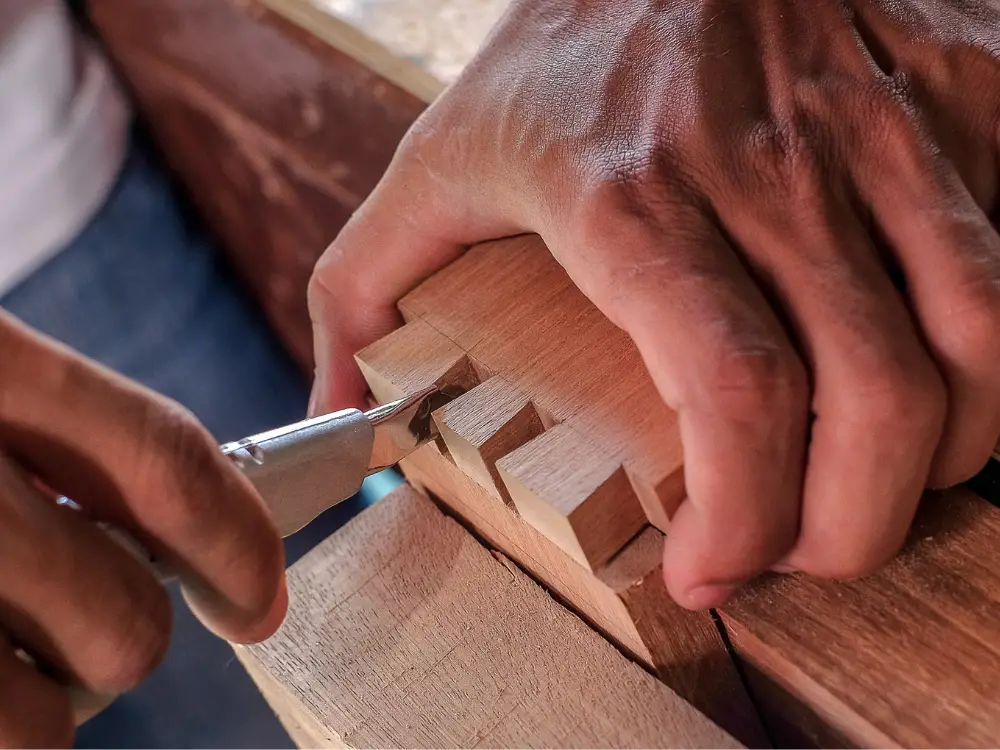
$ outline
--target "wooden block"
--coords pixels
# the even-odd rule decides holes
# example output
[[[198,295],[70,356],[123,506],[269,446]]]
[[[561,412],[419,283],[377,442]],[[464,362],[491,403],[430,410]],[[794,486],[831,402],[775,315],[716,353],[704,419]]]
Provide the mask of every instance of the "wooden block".
[[[403,487],[359,516],[289,570],[289,615],[277,635],[261,645],[235,647],[240,660],[266,685],[265,694],[287,725],[307,728],[297,734],[313,745],[333,747],[739,747],[738,743],[657,680],[633,664],[503,558],[498,558],[411,488]]]
[[[794,744],[827,743],[867,746],[984,745],[1000,735],[1000,714],[990,708],[1000,693],[1000,576],[994,563],[1000,548],[1000,511],[968,493],[956,491],[931,496],[907,552],[876,576],[843,584],[790,577],[761,582],[720,612],[774,737]],[[538,241],[522,238],[477,247],[413,291],[401,304],[412,321],[424,320],[565,425],[583,435],[602,459],[623,465],[652,522],[662,529],[683,493],[678,428],[620,331],[594,317]],[[593,582],[566,587],[566,573],[552,574],[557,555],[518,551],[525,546],[545,546],[523,529],[529,524],[494,516],[435,464],[441,457],[421,455],[420,481],[484,535],[591,619],[601,615],[600,628],[657,664],[659,674],[686,698],[693,682],[675,665],[680,653],[692,645],[678,645],[678,633],[686,632],[683,617],[651,629],[644,626],[663,603],[644,590],[660,576],[651,563],[631,587],[609,581],[609,571],[641,541],[637,537],[605,566],[596,566],[594,577],[615,597],[617,609]],[[709,655],[705,631],[694,628],[693,648]],[[584,460],[574,467],[585,476],[591,465]],[[643,533],[643,543],[656,547],[656,537]],[[553,539],[564,537],[538,522]],[[536,440],[551,439],[553,429]]]
[[[424,487],[490,544],[518,563],[553,594],[628,655],[657,674],[660,679],[732,735],[751,748],[770,746],[713,619],[708,614],[685,611],[672,602],[663,583],[661,569],[662,535],[649,528],[595,574],[586,569],[479,486],[453,464],[428,446],[410,455],[402,465],[409,481]]]
[[[408,320],[422,320],[470,355],[475,362],[529,396],[535,406],[558,422],[572,421],[580,433],[600,435],[602,455],[625,464],[638,496],[649,505],[648,520],[665,531],[670,515],[683,498],[682,452],[675,414],[660,399],[633,343],[580,293],[537,236],[527,236],[478,246],[404,297],[399,304]]]
[[[456,387],[462,390],[470,390],[480,383],[485,373],[481,366],[477,366],[464,351],[423,321],[415,321],[405,325],[356,354],[355,358],[375,398],[382,403],[394,400],[433,384]]]
[[[755,674],[755,683],[773,695],[790,694],[796,700],[762,700],[770,725],[780,730],[779,739],[790,744],[925,747],[993,747],[1000,736],[1000,713],[995,708],[1000,689],[1000,570],[996,563],[1000,542],[1000,513],[967,491],[952,491],[929,496],[919,514],[906,550],[886,568],[865,580],[843,583],[827,582],[800,576],[771,577],[761,581],[724,609],[723,617],[735,643]]]
[[[645,514],[620,462],[606,456],[568,423],[563,423],[525,444],[499,461],[497,467],[519,514],[582,565],[592,570],[604,564],[622,549],[646,524]]]
[[[452,459],[461,470],[499,500],[509,504],[511,499],[506,487],[497,474],[496,461],[541,434],[546,426],[542,417],[528,398],[500,378],[491,378],[440,409],[433,415]]]
[[[557,507],[566,509],[562,526],[539,524],[576,554],[576,559],[501,502],[490,467],[507,449],[513,451],[529,436],[521,427],[504,432],[503,426],[530,401],[544,427],[563,417],[591,432],[596,416],[569,409],[570,399],[551,399],[552,389],[526,392],[511,382],[511,376],[534,388],[514,349],[502,357],[490,353],[498,344],[489,329],[476,331],[473,318],[464,323],[435,318],[425,319],[411,309],[407,325],[356,355],[373,392],[385,401],[444,378],[455,371],[493,380],[477,386],[437,414],[439,426],[453,424],[452,434],[445,433],[445,452],[428,445],[402,463],[409,480],[440,498],[487,540],[526,569],[635,659],[655,670],[666,683],[684,690],[683,696],[741,740],[756,746],[767,744],[717,627],[709,614],[684,612],[669,599],[662,583],[632,591],[633,584],[660,578],[658,555],[634,580],[622,581],[622,589],[613,588],[590,570],[616,554],[645,525],[642,509],[620,464],[629,447],[621,442],[622,429],[601,432],[601,451],[588,450],[585,463],[601,469],[586,479],[593,491],[559,494],[558,483],[549,483]],[[530,349],[526,339],[521,354],[557,371],[572,359],[572,342],[549,337],[554,346]],[[655,457],[638,462],[633,470],[665,480],[677,474],[679,458],[670,454],[669,442],[658,443]],[[506,316],[517,316],[501,294],[492,301],[494,314],[512,326],[510,336],[522,335]],[[554,278],[548,265],[523,266],[507,258],[537,282]],[[550,451],[554,465],[577,466],[585,449],[580,445],[577,457]],[[487,444],[490,435],[502,435],[485,459],[475,446]],[[613,400],[595,397],[596,414],[612,411]],[[622,397],[635,395],[630,377],[620,377]],[[623,530],[606,538],[596,532],[603,522]],[[577,534],[569,519],[578,523],[588,546],[570,544]],[[475,312],[480,301],[454,309],[456,316]],[[462,294],[463,283],[456,283],[441,294]],[[613,518],[617,501],[625,510],[620,521]],[[595,360],[595,369],[603,379],[610,373]],[[516,287],[497,280],[506,293],[516,293]],[[417,294],[406,299],[420,303],[427,299]],[[464,348],[486,355],[488,364]],[[593,318],[581,330],[601,323]],[[572,448],[565,439],[554,446]],[[631,409],[623,408],[620,413],[632,417]],[[646,641],[657,645],[653,654]],[[460,460],[468,473],[455,466]],[[596,340],[586,346],[598,350]]]
[[[409,482],[438,499],[454,514],[475,530],[489,544],[517,562],[559,599],[570,606],[632,658],[650,669],[654,669],[654,660],[621,602],[613,590],[571,558],[534,528],[519,518],[513,509],[500,503],[477,483],[428,445],[401,461],[401,465]]]

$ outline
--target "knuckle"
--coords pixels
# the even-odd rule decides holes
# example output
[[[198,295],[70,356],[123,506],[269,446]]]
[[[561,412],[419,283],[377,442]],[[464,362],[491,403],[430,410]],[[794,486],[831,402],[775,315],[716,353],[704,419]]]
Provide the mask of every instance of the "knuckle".
[[[994,279],[988,279],[968,285],[961,295],[962,303],[951,312],[948,319],[934,337],[936,345],[942,349],[946,358],[958,360],[960,364],[981,363],[986,366],[994,367],[1000,363],[1000,274]]]
[[[747,151],[750,164],[757,178],[786,192],[802,184],[811,185],[823,171],[822,155],[824,151],[820,135],[820,129],[812,117],[801,112],[787,118],[763,120],[750,130]]]
[[[371,270],[353,261],[344,238],[351,234],[357,215],[350,225],[345,227],[340,238],[326,251],[316,267],[307,287],[307,305],[312,324],[327,326],[347,320],[379,306],[378,284],[373,282]]]
[[[871,85],[863,88],[857,104],[858,108],[866,115],[865,120],[878,131],[891,135],[899,131],[912,129],[918,109],[911,79],[905,72],[897,71],[892,76],[878,76]]]
[[[383,287],[379,282],[379,272],[373,270],[365,257],[365,231],[363,227],[368,220],[368,214],[379,210],[376,200],[370,198],[350,219],[334,242],[329,246],[315,266],[307,287],[307,306],[313,324],[328,324],[333,320],[349,317],[359,311],[369,310],[380,303]]]
[[[607,223],[610,211],[646,218],[660,213],[663,207],[673,202],[671,186],[662,163],[660,150],[655,147],[645,147],[632,151],[627,155],[603,153],[593,158],[585,170],[587,177],[575,203],[577,218],[583,226],[594,232],[601,232]]]
[[[344,276],[343,281],[337,280],[337,293],[331,292],[329,296],[330,301],[336,300],[336,308],[342,318],[347,321],[353,321],[356,317],[367,315],[373,310],[378,309],[384,305],[379,285],[372,278],[372,269],[352,268],[350,274]]]
[[[87,661],[89,668],[85,675],[90,689],[103,694],[118,694],[132,689],[141,683],[161,662],[168,648],[171,634],[171,605],[165,592],[160,586],[149,586],[149,592],[137,596],[132,600],[136,605],[128,616],[118,618],[111,628],[100,637],[93,640]]]
[[[697,389],[703,401],[700,407],[725,414],[740,421],[760,419],[762,415],[797,414],[807,406],[809,394],[808,381],[804,366],[791,350],[777,344],[763,343],[738,343],[717,350],[708,356],[699,375],[701,384]]]
[[[904,112],[910,115],[916,111],[917,101],[912,78],[905,70],[898,70],[891,75],[883,78],[883,85],[879,88],[883,93],[882,97],[877,97],[875,101],[883,112]]]
[[[438,115],[440,104],[432,106],[418,117],[403,136],[397,149],[397,155],[405,159],[413,159],[422,160],[437,144],[441,137],[443,129]]]
[[[944,381],[929,359],[916,362],[879,356],[867,366],[856,362],[854,375],[856,386],[845,390],[847,414],[853,413],[855,420],[878,429],[882,427],[891,428],[895,431],[907,430],[922,434],[929,429],[940,430],[945,418],[948,398]]]
[[[314,324],[331,314],[331,306],[337,302],[337,296],[333,291],[338,287],[329,285],[328,280],[342,277],[337,268],[343,263],[343,253],[335,242],[326,250],[318,261],[307,285],[307,306],[311,319]]]
[[[475,141],[469,137],[469,131],[462,121],[452,114],[447,103],[440,100],[429,108],[414,122],[401,139],[385,177],[390,179],[405,173],[409,190],[417,182],[432,178],[442,184],[455,179],[455,171],[474,157],[471,151]],[[476,156],[481,159],[483,155],[481,142]]]
[[[938,169],[938,160],[927,157],[939,154],[939,147],[926,131],[917,97],[910,77],[904,73],[897,73],[892,76],[881,77],[873,85],[865,87],[856,108],[861,115],[859,137],[863,137],[872,156],[865,162],[878,167],[884,179],[907,181],[918,179],[923,182]]]

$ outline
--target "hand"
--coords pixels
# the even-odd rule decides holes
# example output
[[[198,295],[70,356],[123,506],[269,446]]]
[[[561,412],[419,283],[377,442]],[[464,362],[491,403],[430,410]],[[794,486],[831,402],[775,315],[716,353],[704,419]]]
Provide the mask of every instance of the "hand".
[[[318,364],[317,403],[329,407],[360,398],[363,385],[349,355],[399,323],[393,305],[402,294],[477,241],[537,231],[580,289],[634,340],[665,402],[679,412],[688,496],[674,517],[664,555],[666,583],[677,602],[692,608],[720,605],[743,582],[768,567],[839,578],[866,575],[900,548],[924,488],[961,482],[985,465],[1000,429],[1000,241],[987,216],[997,203],[1000,111],[1000,4],[986,0],[878,0],[754,1],[516,0],[469,69],[412,128],[383,180],[318,264],[310,291]]]
[[[147,568],[89,520],[103,520],[123,529],[180,572],[185,597],[205,624],[223,638],[248,643],[268,636],[280,625],[286,606],[283,547],[262,501],[203,428],[181,408],[36,335],[0,310],[0,692],[0,747],[69,747],[80,715],[74,716],[71,695],[83,691],[112,696],[134,687],[154,668],[166,651],[171,627],[170,599]],[[63,493],[82,506],[82,512],[55,505],[53,492]]]

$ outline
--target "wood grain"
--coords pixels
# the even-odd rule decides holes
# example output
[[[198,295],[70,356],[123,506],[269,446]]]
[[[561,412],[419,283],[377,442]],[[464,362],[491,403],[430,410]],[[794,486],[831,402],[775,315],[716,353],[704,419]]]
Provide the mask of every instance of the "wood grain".
[[[498,558],[416,492],[405,486],[359,516],[291,568],[289,575],[290,614],[278,634],[262,645],[235,648],[240,659],[266,685],[265,694],[274,709],[311,745],[339,747],[740,747],[736,742],[665,686],[626,659],[503,558]]]
[[[489,377],[489,373],[463,350],[421,320],[405,325],[356,354],[355,359],[374,397],[381,403],[397,399],[431,385],[452,387],[462,391],[470,390]]]
[[[1000,575],[996,564],[1000,541],[1000,511],[969,493],[954,491],[928,497],[905,553],[876,576],[842,584],[794,576],[763,579],[722,611],[721,615],[775,739],[795,745],[832,743],[865,746],[985,746],[1000,738],[1000,713],[991,708],[1000,692]],[[579,465],[567,451],[565,475],[588,471],[595,455],[627,467],[636,494],[683,474],[672,461],[677,447],[676,423],[665,410],[624,335],[592,317],[586,302],[538,240],[521,238],[477,247],[406,297],[400,305],[411,325],[422,321],[490,371],[523,392],[561,426],[570,425],[590,443]],[[474,507],[475,493],[448,476],[448,457],[428,452],[404,464],[405,471],[471,522],[472,526],[589,617],[585,596],[605,604],[589,585],[564,595],[549,568],[554,553],[526,554],[518,548],[529,537],[539,546],[558,547],[559,532],[515,518],[505,523],[486,506]],[[607,583],[600,566],[593,576],[612,589],[624,609],[598,625],[614,638],[639,639],[650,657],[677,643],[676,624],[643,631],[641,622],[663,602],[642,598],[642,586],[617,587]],[[660,575],[648,551],[627,567],[648,586]],[[650,529],[621,549],[608,567],[638,551],[639,541],[656,548],[658,531]],[[659,504],[668,513],[670,501]]]
[[[570,606],[639,661],[656,670],[660,677],[699,709],[746,744],[766,745],[758,722],[711,615],[687,612],[672,602],[659,572],[660,551],[645,547],[647,554],[631,557],[630,578],[612,572],[610,585],[601,579],[606,570],[592,564],[581,551],[574,557],[573,543],[580,537],[563,526],[564,536],[532,516],[522,518],[496,493],[482,488],[481,483],[456,468],[454,455],[433,445],[416,452],[401,464],[409,481],[434,493],[476,529],[486,540],[528,570]],[[444,375],[463,362],[473,363],[458,370],[494,378],[481,397],[479,384],[462,397],[475,400],[477,419],[493,427],[501,426],[518,391],[506,376],[519,374],[489,352],[472,347],[474,354],[444,335],[433,321],[418,318],[408,306],[405,315],[411,322],[356,354],[356,359],[377,398],[388,401],[435,383],[450,383]],[[616,504],[636,497],[622,474],[621,450],[590,451],[584,460],[613,470],[601,479],[616,478],[607,495],[597,498],[598,518],[612,519]],[[643,527],[642,513],[636,507],[631,514],[624,513],[616,528],[628,530],[616,536],[593,558],[602,562],[618,554]],[[546,425],[565,417],[552,431],[587,422],[566,409],[566,403],[532,391],[531,403],[545,416]],[[577,503],[579,483],[550,482],[539,502],[553,503],[553,509]],[[514,293],[516,285],[494,278],[490,285],[497,317],[516,329],[524,320],[509,317],[505,295]],[[515,431],[508,433],[504,448],[516,453],[518,437],[530,445],[531,434]],[[558,453],[552,468],[565,478],[565,467],[558,467],[559,455],[576,468],[575,456]],[[602,373],[596,353],[590,361],[604,376],[612,375],[605,366]],[[447,408],[435,414],[438,423],[448,423]],[[595,401],[610,412],[614,407],[613,401]],[[496,247],[505,254],[515,249],[503,242]],[[458,304],[455,311],[468,312],[470,306]],[[544,351],[534,360],[544,367]],[[507,398],[495,398],[501,389],[509,393]],[[573,340],[585,343],[592,341],[582,335]],[[462,428],[470,437],[474,431],[467,425]],[[569,284],[564,291],[579,294]],[[422,299],[411,295],[404,303]],[[469,257],[483,257],[476,249]],[[641,557],[644,569],[634,564]]]
[[[540,435],[552,424],[538,412],[526,395],[513,388],[501,378],[491,378],[439,409],[433,416],[449,454],[460,470],[504,503],[510,504],[512,500],[506,485],[500,478],[497,468],[497,460]]]
[[[660,545],[644,545],[640,554],[626,553],[628,538],[615,543],[617,555],[594,573],[587,561],[575,559],[540,529],[527,522],[496,493],[484,488],[481,475],[475,479],[457,468],[455,455],[431,444],[409,456],[402,465],[409,481],[439,497],[492,545],[516,561],[577,612],[637,660],[655,670],[665,682],[744,743],[759,746],[767,743],[717,628],[709,614],[686,612],[670,601],[660,574]],[[356,358],[377,395],[390,400],[442,380],[442,375],[462,361],[462,351],[425,321],[415,320],[360,352]],[[462,396],[476,403],[475,419],[488,430],[501,427],[517,403],[516,391],[495,376]],[[512,430],[505,435],[505,450],[516,451],[519,439],[530,445],[531,432]],[[478,428],[468,422],[461,428],[473,441]],[[438,423],[448,423],[447,407],[434,415]],[[484,365],[476,358],[474,370],[484,372]],[[616,496],[604,498],[609,509]],[[459,399],[457,412],[464,412]]]
[[[654,671],[660,679],[725,730],[749,747],[771,746],[714,622],[704,613],[691,613],[676,606],[665,589],[660,565],[663,536],[651,526],[596,574],[585,569],[530,525],[523,522],[509,508],[503,506],[429,445],[406,458],[402,465],[409,482],[440,499],[444,506],[467,524],[490,545],[507,554],[557,598],[639,663]]]
[[[795,694],[848,743],[865,746],[921,746],[982,747],[994,745],[1000,735],[1000,716],[995,703],[1000,691],[1000,571],[996,562],[1000,543],[1000,513],[969,492],[953,491],[928,496],[913,528],[908,547],[890,566],[863,581],[832,583],[798,576],[764,579],[725,609],[724,618],[738,648],[757,669],[771,675],[781,687]]]
[[[648,376],[635,345],[578,291],[535,235],[479,245],[450,266],[445,273],[435,275],[399,302],[405,318],[424,322],[467,353],[483,367],[530,396],[534,404],[558,422],[568,424],[580,434],[601,433],[604,458],[622,462],[651,523],[666,531],[669,517],[683,497],[682,452],[675,414],[663,404]]]
[[[410,484],[432,494],[446,505],[448,510],[464,521],[492,547],[498,549],[524,567],[554,595],[579,613],[632,658],[650,669],[654,669],[654,660],[615,591],[573,560],[531,526],[522,522],[515,513],[454,465],[431,446],[426,446],[405,458],[401,465]],[[713,644],[716,649],[721,645],[717,639]]]
[[[510,451],[497,462],[497,469],[521,517],[535,527],[582,565],[590,569],[599,568],[617,554],[646,524],[645,514],[620,462],[593,449],[593,442],[564,422]]]

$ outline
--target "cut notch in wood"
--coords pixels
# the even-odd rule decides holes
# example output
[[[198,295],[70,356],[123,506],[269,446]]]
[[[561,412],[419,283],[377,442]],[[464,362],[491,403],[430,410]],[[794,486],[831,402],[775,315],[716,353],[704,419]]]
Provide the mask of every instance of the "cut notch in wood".
[[[469,392],[492,374],[456,345],[425,322],[417,320],[406,324],[356,354],[355,359],[374,397],[382,404],[433,384]]]
[[[664,533],[668,531],[670,520],[685,497],[685,482],[683,466],[657,481],[650,481],[631,461],[626,461],[625,469],[649,523]]]
[[[488,380],[441,408],[433,415],[449,454],[459,468],[492,495],[508,505],[513,504],[506,486],[501,480],[496,468],[497,461],[544,432],[551,422],[542,416],[527,396],[501,378],[496,377]]]
[[[646,525],[645,513],[619,460],[613,456],[603,456],[567,423],[556,426],[497,462],[498,471],[520,515],[582,565],[592,570],[604,564]]]

